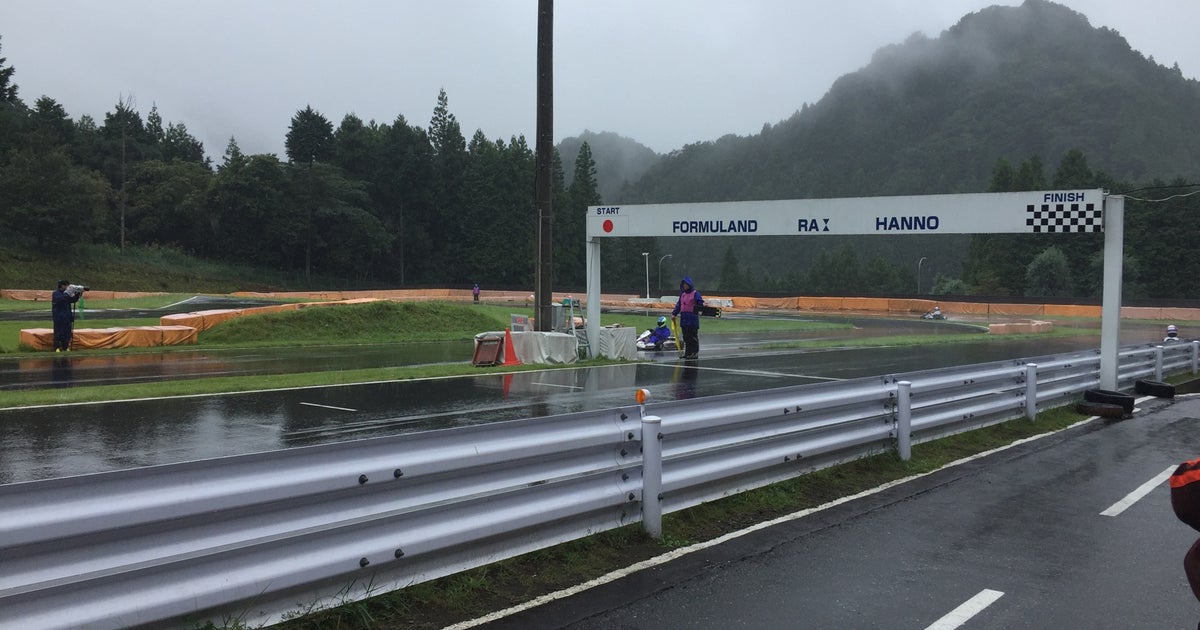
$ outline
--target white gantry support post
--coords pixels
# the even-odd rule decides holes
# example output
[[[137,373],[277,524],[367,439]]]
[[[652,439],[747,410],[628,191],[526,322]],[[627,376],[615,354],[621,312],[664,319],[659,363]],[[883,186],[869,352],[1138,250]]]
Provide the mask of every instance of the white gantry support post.
[[[1191,341],[1192,350],[1191,373],[1194,375],[1200,372],[1200,341]]]
[[[599,346],[599,339],[601,303],[601,266],[600,262],[601,250],[599,239],[589,238],[586,242],[586,271],[587,275],[586,298],[586,313],[585,332],[588,345],[588,359],[596,358]]]
[[[1037,371],[1038,365],[1034,363],[1030,363],[1025,365],[1025,412],[1026,416],[1030,421],[1035,420],[1037,413]]]
[[[1123,219],[1124,197],[1119,195],[1110,195],[1105,198],[1103,215],[1104,227],[1102,316],[1101,342],[1100,388],[1116,391],[1118,382],[1120,317],[1123,269]]]
[[[897,420],[896,433],[898,454],[902,460],[907,461],[911,458],[911,381],[898,381],[897,386]]]
[[[1163,353],[1164,349],[1162,345],[1158,345],[1155,349],[1155,359],[1154,380],[1159,381],[1163,381]]]
[[[649,391],[642,389],[636,394],[641,418],[642,466],[643,481],[642,494],[643,527],[653,539],[662,539],[662,452],[661,417],[645,414],[645,402],[649,397]]]

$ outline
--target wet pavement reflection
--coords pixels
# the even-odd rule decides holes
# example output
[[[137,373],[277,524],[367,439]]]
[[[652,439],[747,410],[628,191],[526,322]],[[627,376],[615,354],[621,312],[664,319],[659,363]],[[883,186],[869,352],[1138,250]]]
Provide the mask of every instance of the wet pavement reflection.
[[[683,363],[674,352],[643,352],[644,363],[550,370],[123,402],[0,410],[0,484],[294,447],[631,404],[634,388],[648,388],[653,402],[715,395],[1098,348],[1098,334],[1023,341],[990,341],[982,335],[979,343],[873,348],[853,347],[854,336],[881,334],[865,327],[887,325],[872,321],[857,329],[808,334],[847,339],[846,347],[812,350],[771,347],[801,337],[795,333],[703,334],[701,359]],[[262,374],[403,364],[469,361],[472,345],[464,344],[400,344],[385,346],[170,353],[102,357],[77,354],[0,363],[1,387],[19,387],[21,383],[40,383],[39,387],[89,383],[229,374]],[[1124,330],[1122,344],[1153,341],[1158,329]],[[918,323],[921,331],[962,332],[952,324]],[[886,328],[896,334],[914,334],[911,321]]]

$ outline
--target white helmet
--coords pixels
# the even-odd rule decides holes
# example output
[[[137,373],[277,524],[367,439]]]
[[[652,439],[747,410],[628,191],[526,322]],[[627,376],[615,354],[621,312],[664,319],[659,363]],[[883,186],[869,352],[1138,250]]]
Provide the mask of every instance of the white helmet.
[[[657,321],[657,325],[660,326],[665,326],[667,322],[667,320],[665,316],[660,316]]]
[[[1177,333],[1177,329],[1176,325],[1172,324],[1167,326],[1167,333]]]

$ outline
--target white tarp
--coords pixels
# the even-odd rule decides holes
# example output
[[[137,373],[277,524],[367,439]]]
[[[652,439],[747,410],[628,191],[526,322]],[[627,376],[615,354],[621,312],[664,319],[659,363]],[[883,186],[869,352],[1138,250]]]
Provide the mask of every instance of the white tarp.
[[[511,333],[515,352],[518,360],[527,364],[569,364],[578,362],[577,344],[576,339],[573,335],[562,333],[528,331]]]
[[[636,329],[631,327],[603,327],[599,329],[598,351],[597,356],[613,359],[633,360],[637,359],[636,334]]]

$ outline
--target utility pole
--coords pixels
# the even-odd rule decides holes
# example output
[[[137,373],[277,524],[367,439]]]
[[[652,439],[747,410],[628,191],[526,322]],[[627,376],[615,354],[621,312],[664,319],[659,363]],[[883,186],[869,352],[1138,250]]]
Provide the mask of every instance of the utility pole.
[[[122,120],[121,153],[121,181],[120,204],[120,250],[123,255],[125,249],[125,239],[126,225],[125,220],[126,198],[126,136],[127,118]]]
[[[537,331],[548,332],[553,330],[552,311],[552,231],[553,215],[551,186],[553,133],[553,0],[538,0],[536,144],[535,150],[536,160],[535,194],[538,218],[536,235],[538,252],[535,273],[535,314]]]

